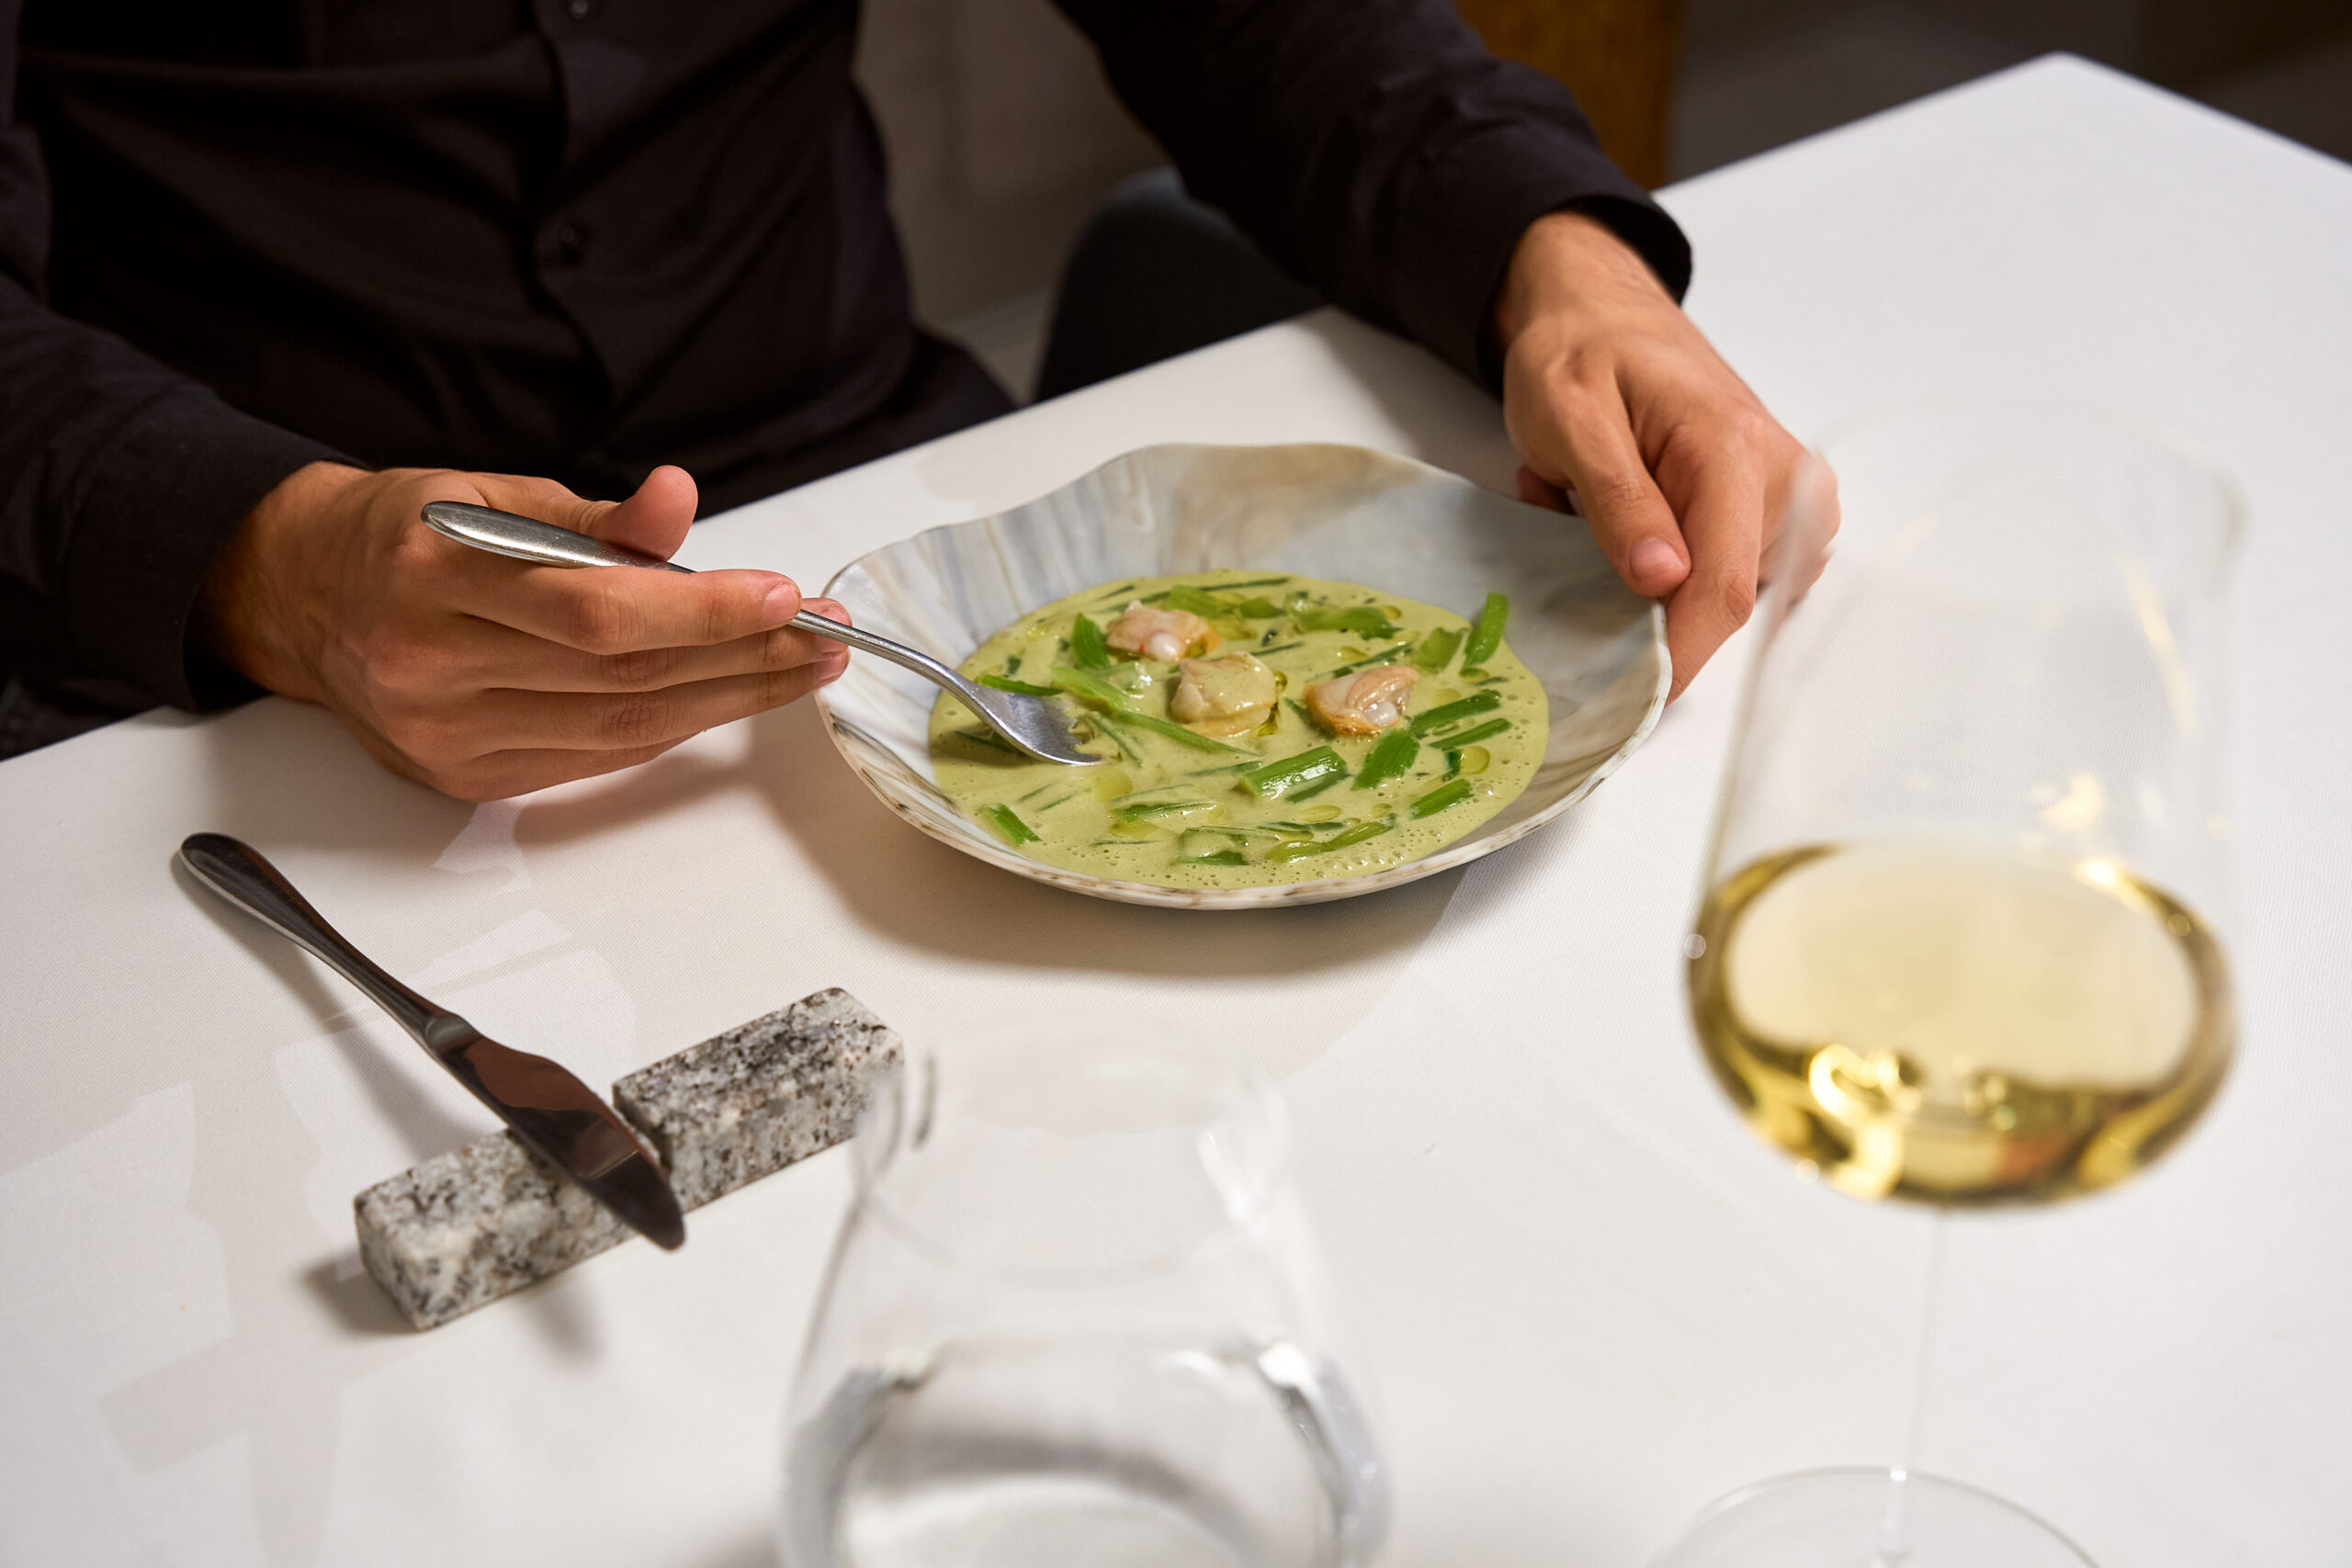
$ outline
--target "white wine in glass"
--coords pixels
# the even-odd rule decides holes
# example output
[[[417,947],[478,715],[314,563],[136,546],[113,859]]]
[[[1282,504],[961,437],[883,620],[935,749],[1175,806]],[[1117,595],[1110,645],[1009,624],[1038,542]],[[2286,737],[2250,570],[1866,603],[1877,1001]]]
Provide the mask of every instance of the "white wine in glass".
[[[1830,448],[1847,513],[1864,534],[1825,570],[1832,493],[1815,473],[1784,522],[1780,578],[1814,585],[1772,605],[1731,766],[1706,894],[1687,946],[1693,1021],[1711,1066],[1754,1130],[1849,1194],[1954,1204],[2049,1200],[2121,1182],[2171,1145],[2211,1101],[2236,1038],[2228,965],[2215,928],[2224,827],[2218,798],[2222,591],[2239,513],[2228,481],[2152,435],[2077,412],[1938,409],[1875,423]]]
[[[2118,418],[2070,406],[2010,400],[1932,407],[1881,419],[1833,443],[1794,487],[1772,554],[1771,590],[1727,771],[1703,897],[1685,948],[1693,1025],[1714,1074],[1751,1129],[1813,1176],[1853,1196],[1956,1206],[2058,1200],[2124,1182],[2179,1141],[2216,1096],[2237,1043],[2229,966],[2221,935],[2227,824],[2222,804],[2226,587],[2244,511],[2229,479],[2176,445]],[[1785,1476],[1724,1498],[1657,1561],[1662,1568],[2086,1564],[2050,1526],[1985,1493],[1910,1470],[1900,1466]]]

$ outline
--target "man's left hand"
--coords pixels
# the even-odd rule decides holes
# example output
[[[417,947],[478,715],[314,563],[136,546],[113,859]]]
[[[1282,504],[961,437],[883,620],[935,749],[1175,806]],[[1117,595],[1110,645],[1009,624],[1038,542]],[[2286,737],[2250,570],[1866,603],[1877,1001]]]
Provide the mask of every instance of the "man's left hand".
[[[1593,218],[1564,211],[1541,219],[1521,237],[1497,303],[1496,327],[1505,349],[1504,403],[1507,428],[1522,462],[1521,498],[1566,510],[1570,491],[1621,578],[1638,593],[1664,601],[1676,696],[1726,638],[1747,621],[1758,593],[1760,570],[1806,454],[1705,340],[1635,252]]]

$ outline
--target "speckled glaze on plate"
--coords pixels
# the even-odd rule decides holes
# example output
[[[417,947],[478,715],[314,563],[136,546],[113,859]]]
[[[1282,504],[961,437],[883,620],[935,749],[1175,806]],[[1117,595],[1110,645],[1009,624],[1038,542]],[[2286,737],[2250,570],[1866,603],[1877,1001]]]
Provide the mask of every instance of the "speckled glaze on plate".
[[[1376,873],[1267,886],[1223,889],[1181,888],[1078,874],[1023,857],[962,816],[933,784],[926,731],[936,687],[880,660],[858,659],[816,701],[838,750],[880,800],[922,831],[972,856],[1038,882],[1122,902],[1193,908],[1232,908],[1322,901],[1376,892],[1473,861],[1533,831],[1583,798],[1646,738],[1665,703],[1670,674],[1661,611],[1623,586],[1581,523],[1491,493],[1451,474],[1395,455],[1333,444],[1243,447],[1171,445],[1129,452],[1048,495],[998,515],[932,529],[850,563],[824,589],[862,626],[955,664],[1023,614],[1091,586],[1128,577],[1238,568],[1352,581],[1475,615],[1490,588],[1512,598],[1507,641],[1543,682],[1550,704],[1546,758],[1524,793],[1472,833],[1417,860]]]

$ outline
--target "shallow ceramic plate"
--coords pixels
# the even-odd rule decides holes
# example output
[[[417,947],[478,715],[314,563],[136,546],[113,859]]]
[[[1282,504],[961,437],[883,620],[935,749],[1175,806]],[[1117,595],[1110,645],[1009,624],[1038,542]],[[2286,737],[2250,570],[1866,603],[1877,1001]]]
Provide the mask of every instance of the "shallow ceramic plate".
[[[1546,758],[1524,794],[1470,834],[1420,858],[1378,873],[1250,888],[1180,888],[1089,875],[1024,858],[968,819],[935,787],[926,736],[937,687],[879,660],[858,658],[817,703],[838,750],[876,795],[919,829],[965,852],[1038,882],[1130,903],[1215,909],[1313,902],[1372,893],[1472,861],[1516,840],[1566,811],[1619,766],[1653,728],[1670,679],[1661,612],[1623,586],[1580,523],[1487,492],[1452,474],[1396,456],[1332,444],[1247,447],[1162,445],[1120,457],[1054,493],[999,515],[933,529],[852,562],[826,588],[859,625],[957,665],[987,637],[1032,610],[1090,587],[1127,578],[1228,568],[1353,581],[1475,616],[1490,589],[1511,596],[1507,642],[1543,682],[1550,701]]]

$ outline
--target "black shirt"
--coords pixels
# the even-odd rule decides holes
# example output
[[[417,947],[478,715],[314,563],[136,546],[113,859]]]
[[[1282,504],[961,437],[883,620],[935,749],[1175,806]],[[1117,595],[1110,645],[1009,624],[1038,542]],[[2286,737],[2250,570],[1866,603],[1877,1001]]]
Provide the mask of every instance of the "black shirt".
[[[851,79],[856,0],[0,0],[0,670],[119,699],[208,706],[240,688],[186,643],[201,577],[251,506],[294,468],[317,458],[548,474],[590,495],[620,495],[663,461],[695,473],[707,511],[732,505],[984,417],[1006,405],[975,364],[915,330],[873,120]],[[1356,313],[1411,335],[1491,384],[1488,308],[1518,235],[1543,212],[1580,205],[1628,237],[1679,295],[1690,267],[1679,231],[1600,155],[1568,95],[1539,73],[1488,58],[1443,0],[1059,0],[1097,45],[1115,88],[1170,153],[1195,196],[1222,208],[1282,266]]]

